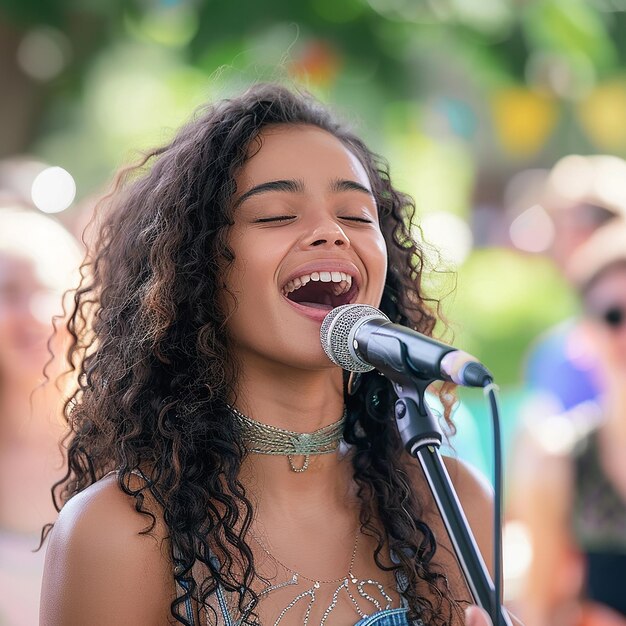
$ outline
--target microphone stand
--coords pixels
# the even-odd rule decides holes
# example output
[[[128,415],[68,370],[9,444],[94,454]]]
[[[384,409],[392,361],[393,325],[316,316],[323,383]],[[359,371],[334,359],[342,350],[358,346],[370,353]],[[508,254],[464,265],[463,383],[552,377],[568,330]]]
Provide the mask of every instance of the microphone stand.
[[[494,606],[495,588],[479,550],[441,457],[439,450],[442,440],[442,433],[424,398],[426,388],[433,380],[423,381],[399,372],[394,368],[379,368],[393,383],[398,398],[394,412],[397,426],[406,450],[420,463],[446,528],[467,583],[475,602],[489,613],[495,626],[513,626],[508,613],[501,607]]]

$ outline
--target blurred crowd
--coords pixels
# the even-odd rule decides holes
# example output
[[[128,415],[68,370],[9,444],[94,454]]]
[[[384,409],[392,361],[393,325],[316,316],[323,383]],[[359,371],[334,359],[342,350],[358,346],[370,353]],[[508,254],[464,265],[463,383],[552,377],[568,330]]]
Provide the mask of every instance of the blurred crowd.
[[[548,330],[531,346],[522,376],[527,394],[516,423],[507,478],[507,527],[519,530],[527,545],[523,567],[519,567],[508,598],[528,626],[625,626],[626,620],[626,468],[622,453],[626,444],[626,163],[617,157],[569,155],[555,164],[542,181],[538,202],[550,218],[555,234],[549,256],[580,299],[579,315]],[[92,211],[87,208],[64,220],[44,215],[14,189],[5,175],[0,192],[0,590],[0,625],[20,626],[37,623],[39,590],[44,550],[36,551],[43,525],[54,521],[56,513],[51,500],[51,485],[61,477],[64,397],[61,373],[66,369],[63,359],[63,293],[77,284],[79,266],[85,249],[78,242]],[[466,442],[458,454],[479,465]],[[458,424],[461,441],[471,425]]]
[[[528,357],[526,377],[529,393],[520,420],[510,467],[508,502],[510,522],[519,524],[528,537],[530,558],[518,595],[519,612],[529,624],[540,626],[614,626],[626,624],[626,465],[623,460],[626,435],[626,163],[617,157],[571,155],[558,162],[547,177],[542,204],[554,220],[555,235],[551,258],[575,290],[580,304],[580,315],[546,331],[536,342]]]
[[[43,525],[53,521],[56,514],[51,497],[51,486],[61,475],[62,460],[59,443],[63,433],[62,412],[63,396],[59,376],[62,372],[63,333],[59,331],[52,336],[52,318],[63,314],[62,300],[64,292],[75,284],[82,251],[75,239],[59,222],[27,206],[6,200],[0,204],[0,590],[0,625],[38,624],[38,601],[44,557],[44,550],[36,551]],[[47,377],[52,384],[44,384]]]

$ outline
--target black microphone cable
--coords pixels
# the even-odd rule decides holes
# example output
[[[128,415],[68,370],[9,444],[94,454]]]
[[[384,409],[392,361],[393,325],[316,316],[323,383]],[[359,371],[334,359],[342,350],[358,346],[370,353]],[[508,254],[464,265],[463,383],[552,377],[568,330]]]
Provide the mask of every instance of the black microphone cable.
[[[503,576],[502,555],[502,507],[503,481],[501,432],[497,392],[499,388],[490,378],[483,387],[483,391],[489,402],[492,421],[493,453],[493,471],[494,505],[493,526],[494,592],[493,605],[491,609],[491,618],[494,624],[498,624],[500,619],[502,600],[502,580]]]

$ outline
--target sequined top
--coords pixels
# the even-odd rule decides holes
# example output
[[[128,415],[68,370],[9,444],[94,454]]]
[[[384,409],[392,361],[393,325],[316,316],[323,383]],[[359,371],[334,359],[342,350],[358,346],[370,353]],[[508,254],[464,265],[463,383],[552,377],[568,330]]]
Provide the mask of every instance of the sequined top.
[[[358,620],[354,626],[426,626],[422,620],[418,619],[413,622],[409,622],[408,615],[408,606],[404,606],[397,608],[390,608],[377,611]],[[218,585],[215,595],[218,624],[225,626],[243,626],[240,619],[235,618],[229,610],[224,589]],[[195,616],[191,600],[187,600],[184,606],[184,616],[191,626],[199,626],[198,622]],[[399,580],[398,589],[402,593],[402,584]],[[403,605],[407,605],[402,595]]]
[[[408,608],[395,608],[378,611],[357,621],[354,626],[425,626],[421,620],[411,624],[408,619]],[[220,616],[224,626],[241,626],[239,620],[235,620],[229,613],[222,596],[222,600],[218,600],[218,604],[220,608],[221,616]],[[191,604],[190,602],[185,605],[185,617],[192,626],[198,626],[194,616]]]

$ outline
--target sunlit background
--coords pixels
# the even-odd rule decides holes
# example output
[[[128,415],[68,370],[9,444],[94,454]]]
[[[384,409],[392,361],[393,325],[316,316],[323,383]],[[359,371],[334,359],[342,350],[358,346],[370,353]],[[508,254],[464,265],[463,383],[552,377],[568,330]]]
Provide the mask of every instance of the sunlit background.
[[[563,155],[605,153],[626,157],[626,0],[259,0],[228,2],[201,0],[4,0],[0,9],[0,197],[19,198],[80,232],[92,205],[118,167],[134,159],[142,149],[164,142],[203,102],[237,92],[253,81],[275,79],[301,83],[332,105],[390,162],[395,183],[417,199],[419,234],[441,252],[430,260],[434,271],[428,282],[442,299],[452,332],[447,338],[480,358],[494,373],[502,389],[505,444],[511,441],[524,395],[521,372],[529,345],[544,329],[576,312],[575,297],[545,254],[558,232],[537,196],[547,170]],[[482,395],[461,394],[473,418],[484,469],[489,470],[490,433]],[[522,531],[514,526],[508,529],[509,544],[519,546],[513,569],[529,558]],[[626,181],[617,176],[609,180],[606,193],[621,194]],[[583,171],[563,182],[564,187],[585,183]]]

